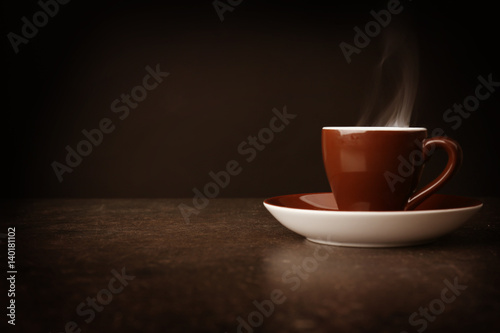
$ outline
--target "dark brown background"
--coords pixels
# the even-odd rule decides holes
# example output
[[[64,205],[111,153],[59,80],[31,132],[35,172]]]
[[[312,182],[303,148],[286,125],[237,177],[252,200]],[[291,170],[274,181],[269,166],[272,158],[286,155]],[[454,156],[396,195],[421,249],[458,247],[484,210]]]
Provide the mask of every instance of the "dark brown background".
[[[191,197],[193,187],[201,188],[210,180],[208,172],[222,170],[230,159],[238,160],[244,169],[219,195],[224,197],[263,196],[329,190],[321,159],[320,130],[323,125],[355,125],[369,88],[371,71],[379,56],[381,36],[375,37],[370,45],[347,64],[338,46],[341,41],[352,43],[354,26],[363,27],[371,18],[369,11],[385,9],[386,2],[328,4],[284,1],[257,1],[245,0],[220,21],[210,1],[175,2],[171,4],[151,1],[107,1],[95,4],[74,1],[60,7],[59,12],[27,45],[22,45],[16,56],[5,36],[7,98],[4,104],[2,137],[4,173],[2,188],[5,197]],[[486,1],[456,2],[405,1],[403,14],[393,17],[394,26],[408,22],[417,36],[420,61],[420,78],[412,126],[439,127],[462,144],[465,156],[464,166],[443,192],[475,196],[499,195],[498,118],[499,92],[494,94],[456,131],[441,119],[445,110],[474,92],[478,76],[491,74],[499,81],[498,61],[497,10]],[[112,118],[117,128],[70,174],[65,174],[63,183],[59,183],[51,167],[53,160],[64,162],[66,144],[74,147],[83,138],[81,130],[95,128],[104,117]],[[268,124],[273,107],[281,108],[299,116],[248,164],[236,150],[239,144]],[[156,66],[171,74],[122,122],[109,110],[112,101],[141,83],[147,65]],[[40,9],[36,1],[16,2],[3,2],[3,22],[4,36],[11,31],[19,33],[24,15],[29,17]],[[424,181],[433,177],[444,164],[444,157],[438,154],[426,170]]]

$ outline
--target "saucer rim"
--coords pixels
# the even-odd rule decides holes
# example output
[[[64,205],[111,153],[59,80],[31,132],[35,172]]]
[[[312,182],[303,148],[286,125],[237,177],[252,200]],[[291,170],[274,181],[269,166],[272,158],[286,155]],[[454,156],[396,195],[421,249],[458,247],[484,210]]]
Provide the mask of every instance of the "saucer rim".
[[[263,201],[263,204],[287,210],[291,209],[299,211],[315,212],[312,214],[333,214],[337,215],[341,214],[350,215],[356,215],[360,214],[365,215],[396,215],[400,214],[409,215],[415,215],[433,213],[445,213],[451,211],[463,211],[473,209],[478,209],[483,207],[484,203],[479,200],[478,199],[464,196],[451,195],[445,194],[436,194],[438,195],[456,197],[465,198],[473,200],[477,203],[471,206],[455,208],[432,209],[424,210],[418,210],[406,211],[402,210],[398,211],[353,211],[331,210],[299,208],[273,204],[268,202],[270,200],[282,197],[307,195],[316,194],[331,194],[331,192],[313,192],[309,193],[303,193],[282,195],[268,198]]]

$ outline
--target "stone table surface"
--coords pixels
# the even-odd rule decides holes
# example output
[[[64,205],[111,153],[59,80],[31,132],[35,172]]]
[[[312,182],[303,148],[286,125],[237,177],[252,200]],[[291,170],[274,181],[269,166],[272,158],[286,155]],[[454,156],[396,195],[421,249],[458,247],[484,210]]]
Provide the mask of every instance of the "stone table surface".
[[[2,282],[3,310],[1,332],[279,332],[500,332],[500,198],[480,198],[485,204],[481,211],[456,231],[431,244],[413,247],[372,249],[338,247],[315,244],[286,229],[267,212],[259,198],[214,199],[187,223],[179,212],[178,204],[190,204],[190,199],[45,199],[2,203],[1,236],[2,266],[7,278],[7,232],[9,227],[15,227],[15,297],[6,299],[9,283]],[[7,323],[9,299],[15,299],[15,327]]]

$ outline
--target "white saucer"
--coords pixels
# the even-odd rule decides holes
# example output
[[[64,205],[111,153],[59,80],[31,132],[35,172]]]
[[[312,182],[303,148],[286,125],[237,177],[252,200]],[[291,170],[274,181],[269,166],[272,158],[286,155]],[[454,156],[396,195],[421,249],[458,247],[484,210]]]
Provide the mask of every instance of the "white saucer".
[[[357,247],[392,247],[416,245],[431,242],[451,232],[459,227],[481,208],[483,204],[479,201],[471,198],[438,194],[433,195],[413,211],[339,211],[337,207],[332,193],[311,193],[309,194],[293,194],[266,199],[263,204],[275,218],[287,228],[305,237],[312,242],[331,245]]]

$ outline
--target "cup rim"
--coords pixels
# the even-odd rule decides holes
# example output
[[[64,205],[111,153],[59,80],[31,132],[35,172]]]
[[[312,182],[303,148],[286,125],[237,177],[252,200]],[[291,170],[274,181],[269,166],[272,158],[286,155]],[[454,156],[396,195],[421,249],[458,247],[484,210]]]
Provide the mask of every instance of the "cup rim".
[[[322,127],[322,130],[332,130],[353,131],[426,131],[427,129],[423,127],[392,127],[372,126],[325,126],[327,127]]]

